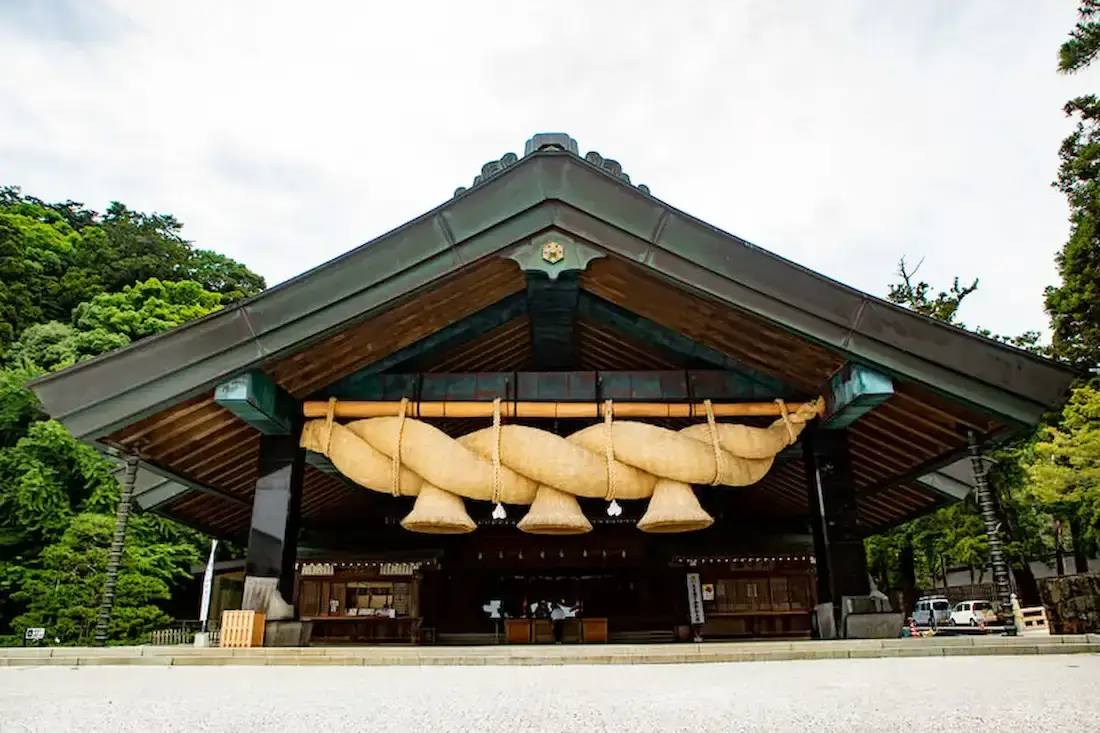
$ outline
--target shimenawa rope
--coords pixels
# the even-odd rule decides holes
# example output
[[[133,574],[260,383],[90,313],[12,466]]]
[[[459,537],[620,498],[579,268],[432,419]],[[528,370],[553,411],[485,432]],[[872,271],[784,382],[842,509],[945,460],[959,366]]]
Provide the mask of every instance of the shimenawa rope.
[[[394,497],[400,497],[401,447],[406,415],[406,410],[409,400],[403,396],[398,409],[398,427],[396,433],[396,437],[395,446],[392,455],[392,477],[391,492]]]

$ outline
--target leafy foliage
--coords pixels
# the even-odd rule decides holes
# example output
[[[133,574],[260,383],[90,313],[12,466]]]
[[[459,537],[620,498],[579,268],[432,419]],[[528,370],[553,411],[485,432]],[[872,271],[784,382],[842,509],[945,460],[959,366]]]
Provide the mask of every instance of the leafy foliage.
[[[106,461],[90,446],[77,442],[59,422],[49,420],[33,423],[27,434],[13,446],[0,451],[0,558],[8,559],[33,554],[36,549],[59,539],[74,514],[86,508],[86,504],[104,484],[118,484],[111,475],[111,464]]]
[[[1100,104],[1094,94],[1073,99],[1065,107],[1066,114],[1078,120],[1075,129],[1063,142],[1059,154],[1061,162],[1056,187],[1066,195],[1070,208],[1071,231],[1069,239],[1055,258],[1062,283],[1046,290],[1046,308],[1051,318],[1054,335],[1053,348],[1056,354],[1084,371],[1095,371],[1100,364],[1100,184],[1096,178],[1100,168]]]
[[[1079,71],[1090,65],[1100,50],[1100,22],[1096,22],[1100,15],[1100,0],[1082,0],[1079,10],[1079,20],[1067,41],[1063,43],[1059,55],[1059,70],[1064,73],[1071,73]]]
[[[1075,390],[1062,412],[1058,425],[1044,428],[1034,446],[1034,458],[1025,468],[1037,497],[1052,508],[1054,512],[1071,520],[1085,531],[1084,539],[1095,549],[1100,540],[1100,390],[1089,384]]]
[[[0,633],[41,625],[65,643],[89,643],[96,622],[120,492],[113,466],[92,447],[76,441],[60,423],[47,419],[25,382],[48,372],[58,370],[211,313],[227,302],[262,290],[265,281],[240,264],[211,251],[194,249],[180,236],[181,224],[171,216],[141,214],[115,202],[103,216],[73,201],[52,205],[24,195],[16,188],[0,188]],[[161,607],[207,547],[200,534],[152,515],[131,516],[109,633],[115,641],[136,641],[170,620]]]
[[[81,240],[80,236],[55,213],[29,204],[0,208],[0,347],[9,342],[25,328],[44,319],[67,314],[62,303],[65,299],[61,283],[65,273]]]
[[[0,353],[29,326],[48,321],[67,322],[74,308],[102,294],[114,294],[135,283],[154,279],[162,283],[194,281],[201,289],[215,294],[222,304],[261,292],[265,286],[263,278],[231,259],[209,250],[196,249],[182,237],[182,224],[171,215],[138,213],[115,201],[103,215],[72,201],[53,205],[24,194],[16,187],[0,188]]]
[[[924,260],[910,270],[904,257],[898,263],[897,275],[901,278],[901,282],[890,285],[887,297],[890,301],[904,306],[918,313],[949,324],[966,327],[958,321],[958,312],[965,298],[977,290],[979,283],[978,278],[968,285],[961,285],[959,277],[955,278],[949,290],[940,292],[933,297],[931,284],[923,281],[912,282]]]
[[[26,329],[18,341],[12,344],[5,357],[9,365],[52,371],[66,367],[128,344],[143,337],[165,331],[219,309],[221,298],[192,281],[166,282],[151,279],[125,288],[120,292],[97,295],[89,302],[81,303],[74,309],[71,324],[54,321],[37,324]]]
[[[110,513],[84,512],[72,517],[59,539],[44,549],[36,562],[11,574],[10,584],[18,588],[12,595],[12,601],[27,610],[13,618],[12,629],[20,635],[26,627],[41,626],[64,643],[89,643],[92,638],[104,585],[108,551],[114,528],[114,518]],[[150,632],[167,624],[171,620],[156,603],[170,599],[173,585],[188,577],[187,568],[200,559],[201,553],[193,540],[172,529],[171,525],[146,516],[132,518],[117,584],[109,637],[120,640],[142,640]],[[114,491],[109,497],[110,484],[104,486],[97,502],[107,507],[118,500],[118,484],[114,482]]]
[[[1095,95],[1082,95],[1068,102],[1064,108],[1065,114],[1076,122],[1073,132],[1063,141],[1059,151],[1060,165],[1055,186],[1066,196],[1070,209],[1071,236],[1055,258],[1062,284],[1046,289],[1046,305],[1054,331],[1053,353],[1084,371],[1094,373],[1100,368],[1100,185],[1097,180],[1100,167],[1100,103]],[[1079,21],[1060,49],[1059,70],[1063,73],[1075,73],[1091,65],[1100,53],[1100,0],[1082,0],[1079,9]]]
[[[26,382],[42,373],[42,370],[33,365],[22,365],[9,369],[0,369],[0,449],[15,444],[26,432],[31,423],[46,417],[41,411],[33,393],[25,387]]]

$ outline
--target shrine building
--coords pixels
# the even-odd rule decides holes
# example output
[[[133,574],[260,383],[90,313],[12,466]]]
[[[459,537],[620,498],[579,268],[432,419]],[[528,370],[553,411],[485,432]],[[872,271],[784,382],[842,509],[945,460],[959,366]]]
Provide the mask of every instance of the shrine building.
[[[270,643],[535,643],[549,639],[543,601],[570,609],[565,641],[662,641],[775,636],[846,635],[840,599],[869,597],[863,539],[984,489],[978,453],[1031,427],[1062,402],[1074,374],[1053,362],[914,313],[808,270],[672,208],[595,151],[583,156],[567,134],[538,134],[523,151],[487,163],[471,185],[420,217],[304,274],[193,322],[32,382],[45,409],[79,438],[125,461],[124,489],[137,507],[247,548],[237,593],[226,604],[266,612]],[[1007,573],[995,564],[996,579],[1007,590]]]

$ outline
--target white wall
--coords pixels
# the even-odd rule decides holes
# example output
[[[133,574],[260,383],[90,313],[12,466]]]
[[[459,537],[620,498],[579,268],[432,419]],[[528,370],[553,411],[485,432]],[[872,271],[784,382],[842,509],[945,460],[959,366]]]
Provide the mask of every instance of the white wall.
[[[992,572],[988,567],[983,569],[976,568],[974,572],[974,578],[973,582],[968,568],[949,569],[947,575],[947,586],[952,587],[992,582]],[[1057,576],[1056,565],[1052,559],[1050,564],[1040,561],[1032,561],[1029,566],[1037,579]],[[1063,557],[1065,570],[1065,575],[1075,575],[1074,557],[1070,554]],[[1089,559],[1089,573],[1100,572],[1100,559]],[[937,578],[937,587],[942,587],[942,579]]]

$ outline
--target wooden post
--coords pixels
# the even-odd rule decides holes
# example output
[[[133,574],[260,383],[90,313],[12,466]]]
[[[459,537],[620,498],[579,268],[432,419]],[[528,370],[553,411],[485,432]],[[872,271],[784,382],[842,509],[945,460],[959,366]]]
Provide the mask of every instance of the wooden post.
[[[847,432],[842,430],[811,430],[803,433],[803,452],[810,523],[813,536],[816,564],[819,604],[832,603],[833,619],[838,638],[844,638],[841,607],[844,596],[867,596],[870,590],[863,540],[858,528],[856,498]]]

